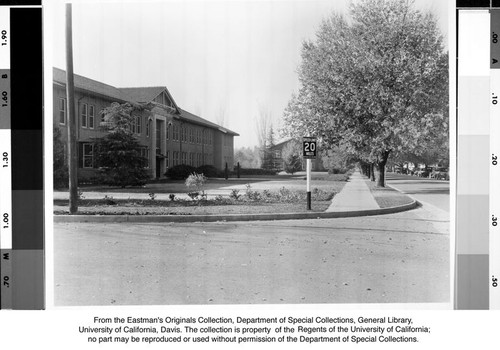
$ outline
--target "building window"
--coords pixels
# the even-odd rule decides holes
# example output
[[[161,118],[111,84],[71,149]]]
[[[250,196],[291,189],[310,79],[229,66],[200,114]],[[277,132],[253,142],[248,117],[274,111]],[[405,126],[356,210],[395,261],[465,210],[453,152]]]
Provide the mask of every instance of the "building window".
[[[181,141],[183,142],[187,142],[187,128],[185,127],[181,127]]]
[[[59,101],[59,123],[61,124],[65,124],[66,122],[66,99],[64,98],[60,98]]]
[[[186,152],[181,152],[181,164],[185,165],[187,161],[187,156]]]
[[[146,122],[146,136],[149,137],[150,135],[150,122],[148,119]]]
[[[170,168],[170,156],[169,158],[170,151],[166,151],[165,156],[165,161],[167,169],[169,166]]]
[[[172,137],[174,141],[179,141],[179,127],[177,125],[173,125],[173,135]]]
[[[88,126],[88,106],[85,102],[82,106],[82,110],[81,119],[82,127],[87,128]]]
[[[95,111],[95,107],[94,105],[90,105],[89,108],[89,128],[94,129]]]
[[[141,134],[142,132],[142,117],[140,116],[136,116],[136,130],[137,134]]]
[[[166,140],[169,140],[170,127],[170,123],[167,123],[166,132]]]
[[[179,153],[178,151],[174,151],[173,154],[173,166],[179,165]]]
[[[94,145],[90,143],[84,143],[83,146],[83,168],[93,168],[94,160],[93,162],[94,151]]]

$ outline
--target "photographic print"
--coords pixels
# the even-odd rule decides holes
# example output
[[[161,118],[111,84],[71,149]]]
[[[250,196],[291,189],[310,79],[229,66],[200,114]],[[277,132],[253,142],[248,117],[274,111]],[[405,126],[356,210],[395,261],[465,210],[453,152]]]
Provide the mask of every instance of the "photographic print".
[[[54,306],[325,304],[430,304],[447,305],[451,302],[450,223],[450,154],[448,2],[427,0],[263,1],[235,1],[79,2],[52,6],[52,79],[53,208]]]

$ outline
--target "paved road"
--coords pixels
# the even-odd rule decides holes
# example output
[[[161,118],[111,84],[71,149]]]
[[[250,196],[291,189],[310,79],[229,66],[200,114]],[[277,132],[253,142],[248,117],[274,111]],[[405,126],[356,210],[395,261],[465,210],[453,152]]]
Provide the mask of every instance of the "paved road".
[[[436,207],[449,213],[450,209],[449,181],[437,180],[425,178],[421,178],[416,176],[405,175],[392,173],[388,173],[387,180],[388,184],[410,195],[420,201],[424,205]]]
[[[450,274],[448,222],[423,207],[409,212],[371,217],[263,222],[168,224],[117,224],[61,223],[55,224],[54,242],[55,256],[55,305],[227,304],[372,303],[391,303],[448,302]]]

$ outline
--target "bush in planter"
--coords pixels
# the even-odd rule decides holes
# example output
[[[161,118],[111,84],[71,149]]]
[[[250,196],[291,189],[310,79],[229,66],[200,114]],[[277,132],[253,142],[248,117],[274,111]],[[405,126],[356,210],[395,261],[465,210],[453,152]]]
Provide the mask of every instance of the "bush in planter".
[[[168,177],[175,180],[183,180],[189,177],[189,175],[195,172],[196,170],[195,168],[189,165],[180,164],[182,165],[177,165],[170,168],[169,168],[165,174]]]

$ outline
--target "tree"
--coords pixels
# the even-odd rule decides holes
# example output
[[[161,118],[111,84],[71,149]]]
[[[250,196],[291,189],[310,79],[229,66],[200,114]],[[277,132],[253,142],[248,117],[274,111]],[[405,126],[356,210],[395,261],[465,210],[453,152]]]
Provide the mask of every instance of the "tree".
[[[320,154],[324,168],[328,169],[332,173],[345,173],[350,166],[357,161],[355,156],[348,153],[344,148],[340,147],[332,147],[325,150],[320,153]]]
[[[259,147],[255,146],[254,148],[246,147],[235,149],[234,160],[235,164],[239,162],[242,168],[261,168],[261,158],[260,151]]]
[[[130,185],[143,185],[149,177],[146,167],[148,160],[141,156],[142,147],[134,135],[132,131],[131,125],[138,113],[149,113],[148,106],[128,103],[120,104],[116,103],[100,111],[103,116],[103,121],[100,126],[107,130],[107,134],[103,137],[95,139],[95,158],[97,166],[101,168],[103,177],[102,182],[111,185],[117,185],[123,187]]]
[[[54,127],[53,130],[53,184],[54,188],[68,188],[68,167],[65,161],[65,145],[61,138],[61,131],[58,127]]]
[[[353,153],[366,162],[376,164],[379,173],[377,186],[385,186],[385,165],[391,153],[408,152],[421,156],[436,134],[446,135],[448,128],[448,56],[443,47],[443,39],[433,15],[415,10],[411,1],[387,0],[363,0],[350,6],[349,19],[335,13],[323,21],[317,33],[315,42],[308,41],[303,44],[301,65],[299,69],[300,90],[290,101],[284,113],[284,124],[289,134],[298,135],[307,131],[316,135],[324,144],[345,147],[348,153]]]
[[[283,147],[282,152],[282,156],[284,168],[285,171],[292,174],[298,171],[302,170],[302,147],[301,143],[297,140],[292,140]]]

